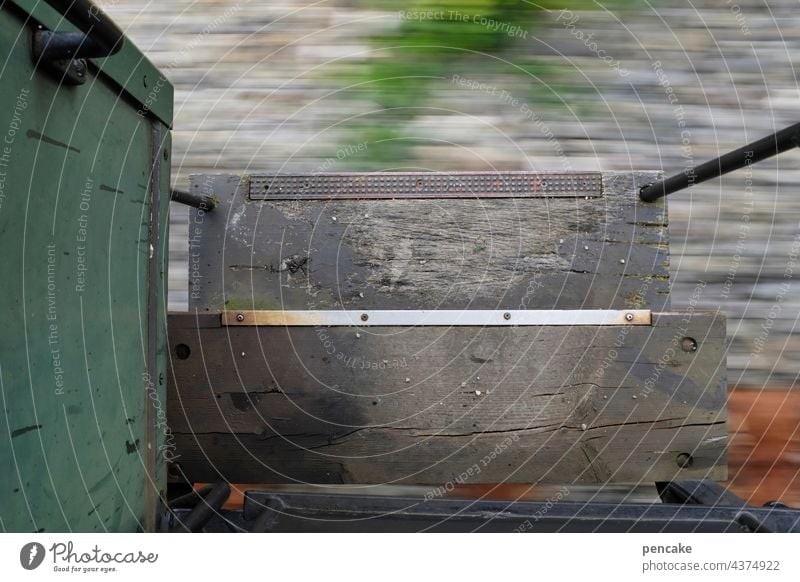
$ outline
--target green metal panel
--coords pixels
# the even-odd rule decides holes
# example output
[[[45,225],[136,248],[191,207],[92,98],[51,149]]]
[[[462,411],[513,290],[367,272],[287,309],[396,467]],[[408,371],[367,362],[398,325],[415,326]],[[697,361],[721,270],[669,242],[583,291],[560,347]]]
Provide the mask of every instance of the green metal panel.
[[[30,20],[25,12],[7,3],[0,9],[0,45],[6,58],[0,65],[0,222],[4,259],[0,265],[0,327],[0,394],[3,411],[0,422],[0,529],[7,531],[131,531],[154,528],[159,494],[165,483],[166,404],[164,400],[166,243],[169,196],[169,130],[172,88],[168,87],[169,107],[157,115],[142,108],[141,92],[120,91],[121,84],[93,67],[85,85],[60,87],[56,80],[34,69],[30,53]],[[125,51],[107,60],[117,79],[126,72],[140,74],[143,59],[131,43]]]

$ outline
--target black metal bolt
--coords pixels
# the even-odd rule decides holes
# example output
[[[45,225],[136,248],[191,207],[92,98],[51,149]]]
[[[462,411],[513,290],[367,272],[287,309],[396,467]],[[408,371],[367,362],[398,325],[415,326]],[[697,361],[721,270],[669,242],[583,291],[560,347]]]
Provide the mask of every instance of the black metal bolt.
[[[676,461],[677,465],[681,468],[689,468],[693,463],[693,459],[691,455],[687,453],[682,453],[677,456]]]
[[[244,314],[240,313],[236,315],[236,320],[240,322],[244,321],[245,317]]]
[[[684,337],[681,342],[681,349],[685,352],[694,352],[698,350],[698,345],[695,339],[690,337]]]

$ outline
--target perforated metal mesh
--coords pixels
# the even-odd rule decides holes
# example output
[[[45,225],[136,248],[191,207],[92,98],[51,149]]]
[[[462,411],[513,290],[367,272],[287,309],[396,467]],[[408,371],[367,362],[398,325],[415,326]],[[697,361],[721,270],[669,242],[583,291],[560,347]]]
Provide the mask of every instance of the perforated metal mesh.
[[[477,172],[445,173],[349,173],[329,174],[253,175],[249,176],[249,198],[255,200],[350,199],[435,198],[516,198],[539,197],[597,197],[602,195],[602,179],[600,173],[574,173],[570,174],[527,172],[481,173]]]

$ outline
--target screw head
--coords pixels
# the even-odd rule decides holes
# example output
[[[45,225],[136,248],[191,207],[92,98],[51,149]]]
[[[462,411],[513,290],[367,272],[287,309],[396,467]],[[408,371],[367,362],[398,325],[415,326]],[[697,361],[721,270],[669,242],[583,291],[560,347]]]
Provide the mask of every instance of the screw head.
[[[511,318],[511,313],[509,312],[505,312],[503,316],[505,320],[510,320]]]
[[[635,316],[631,313],[627,313],[625,316],[625,319],[630,322],[631,321],[633,321],[634,317]]]
[[[240,313],[236,315],[236,320],[240,322],[244,321],[245,317],[244,314]]]
[[[368,314],[364,313],[362,313],[360,317],[361,320],[365,322],[368,321],[369,317]]]
[[[677,456],[676,461],[677,465],[681,468],[689,468],[693,463],[693,459],[691,455],[687,453],[681,453]]]
[[[690,337],[686,337],[681,340],[681,349],[685,352],[694,352],[698,350],[698,345],[695,339]]]

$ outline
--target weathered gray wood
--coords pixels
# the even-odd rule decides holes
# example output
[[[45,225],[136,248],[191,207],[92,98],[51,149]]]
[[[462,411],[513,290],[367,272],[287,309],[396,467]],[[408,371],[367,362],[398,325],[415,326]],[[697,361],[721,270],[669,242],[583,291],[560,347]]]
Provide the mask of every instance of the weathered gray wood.
[[[667,221],[664,203],[644,204],[638,200],[638,187],[656,178],[652,173],[603,174],[604,194],[599,198],[560,198],[421,200],[262,201],[248,199],[247,181],[235,176],[194,176],[192,190],[218,197],[221,206],[213,212],[191,211],[189,231],[189,309],[401,309],[407,308],[470,309],[549,309],[650,307],[655,310],[668,309],[668,268]]]
[[[168,413],[182,469],[193,481],[223,478],[233,481],[348,483],[404,482],[443,485],[477,465],[479,472],[466,475],[469,482],[645,482],[684,478],[726,478],[724,319],[718,314],[655,314],[653,327],[364,328],[219,327],[219,315],[171,314],[169,324],[173,368],[169,381]],[[698,351],[683,351],[684,336],[696,339]],[[678,456],[691,454],[691,467],[679,468]]]

